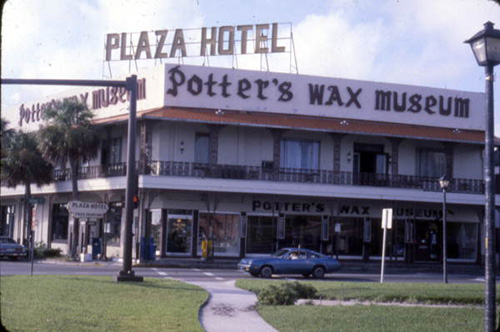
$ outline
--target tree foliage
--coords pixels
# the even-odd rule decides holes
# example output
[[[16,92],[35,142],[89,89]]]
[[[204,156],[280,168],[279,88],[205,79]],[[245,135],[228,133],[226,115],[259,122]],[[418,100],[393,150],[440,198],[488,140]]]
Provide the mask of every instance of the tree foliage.
[[[25,185],[36,184],[39,186],[52,182],[52,165],[45,160],[39,150],[36,138],[36,134],[31,132],[11,132],[8,144],[3,148],[1,173],[2,181],[9,187],[14,187],[21,184]]]
[[[97,155],[99,143],[99,138],[95,128],[92,124],[93,114],[85,104],[70,100],[66,100],[55,107],[46,110],[43,116],[45,123],[41,128],[39,133],[40,143],[40,148],[44,156],[54,164],[64,166],[69,160],[70,163],[86,162],[94,159]]]

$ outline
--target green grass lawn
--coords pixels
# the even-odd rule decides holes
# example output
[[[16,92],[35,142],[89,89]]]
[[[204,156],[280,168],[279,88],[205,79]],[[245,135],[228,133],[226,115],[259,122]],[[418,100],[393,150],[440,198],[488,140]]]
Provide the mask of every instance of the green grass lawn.
[[[8,276],[0,278],[0,299],[2,324],[10,331],[166,331],[203,331],[198,320],[199,308],[208,297],[208,293],[199,287],[172,280],[147,279],[142,283],[116,283],[109,277],[79,276]]]
[[[483,311],[481,307],[459,308],[384,306],[375,305],[333,306],[275,306],[259,305],[258,310],[261,316],[273,326],[281,332],[291,331],[295,332],[304,331],[310,332],[323,331],[406,331],[449,331],[454,332],[461,331],[483,331]],[[421,283],[369,283],[314,281],[302,281],[313,286],[318,290],[317,296],[326,299],[349,300],[354,299],[362,301],[366,300],[378,302],[413,302],[430,303],[481,304],[483,300],[483,284],[447,284]],[[257,293],[267,285],[278,285],[287,281],[281,280],[241,279],[236,282],[237,286]]]
[[[444,332],[448,331],[453,332],[483,331],[483,313],[482,309],[470,308],[459,309],[453,308],[430,308],[371,306],[356,305],[354,306],[337,306],[333,307],[319,306],[260,306],[258,310],[261,316],[280,332],[318,332],[322,331],[349,332],[361,331],[380,332],[390,332],[394,331],[417,332]]]
[[[374,301],[381,302],[409,302],[413,303],[417,302],[426,303],[482,304],[483,300],[483,284],[453,284],[431,283],[386,283],[382,284],[378,283],[342,282],[318,281],[302,281],[305,283],[313,285],[318,291],[318,297],[325,299],[348,300],[353,299]],[[278,285],[287,281],[277,280],[247,279],[241,279],[236,282],[236,286],[257,293],[266,286],[271,284]],[[497,288],[497,302],[499,302],[499,291]]]

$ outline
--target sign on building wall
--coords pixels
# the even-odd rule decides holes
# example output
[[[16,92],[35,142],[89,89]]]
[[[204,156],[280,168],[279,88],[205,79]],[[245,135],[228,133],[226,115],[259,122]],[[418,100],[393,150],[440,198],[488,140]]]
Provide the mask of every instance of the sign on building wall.
[[[289,74],[180,65],[168,64],[165,67],[165,89],[164,102],[166,106],[170,106],[232,110],[251,112],[263,112],[330,117],[345,120],[354,119],[443,127],[458,129],[483,130],[484,94],[477,93],[415,86]],[[343,125],[350,126],[349,121],[342,121]]]
[[[79,201],[69,201],[67,207],[68,210],[74,218],[102,218],[108,210],[108,205],[104,203],[87,202]]]

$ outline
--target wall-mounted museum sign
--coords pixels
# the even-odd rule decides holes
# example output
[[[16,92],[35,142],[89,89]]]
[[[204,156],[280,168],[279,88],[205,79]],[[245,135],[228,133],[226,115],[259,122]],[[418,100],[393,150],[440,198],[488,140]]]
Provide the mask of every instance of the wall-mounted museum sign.
[[[344,119],[355,119],[464,129],[483,130],[484,94],[478,93],[394,84],[300,75],[265,72],[167,64],[165,68],[165,106],[172,106],[233,110],[251,112],[263,112],[330,117]],[[349,122],[345,120],[344,124],[348,126]]]

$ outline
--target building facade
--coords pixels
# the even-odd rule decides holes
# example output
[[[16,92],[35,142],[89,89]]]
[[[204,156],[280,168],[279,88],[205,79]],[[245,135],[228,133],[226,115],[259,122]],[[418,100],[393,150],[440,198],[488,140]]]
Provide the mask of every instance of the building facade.
[[[134,256],[149,259],[147,243],[154,244],[155,257],[198,257],[202,255],[202,240],[213,240],[214,257],[237,257],[268,254],[282,247],[298,246],[349,259],[380,260],[382,244],[381,216],[383,208],[393,208],[394,218],[387,245],[389,258],[409,262],[442,260],[442,193],[437,180],[444,174],[452,180],[447,192],[447,237],[449,261],[476,263],[481,262],[484,206],[483,162],[484,118],[484,94],[412,86],[286,74],[191,66],[166,65],[138,75],[139,89],[136,156],[138,206],[134,213]],[[36,130],[41,122],[41,112],[60,98],[78,98],[95,111],[95,122],[101,133],[101,145],[98,158],[80,168],[79,187],[81,201],[106,203],[109,211],[101,218],[80,219],[79,246],[91,253],[93,244],[99,243],[101,257],[120,257],[121,232],[124,216],[128,100],[126,91],[114,88],[74,90],[41,102],[23,104],[19,108],[19,130]],[[68,168],[59,165],[54,174],[54,184],[33,189],[35,240],[67,252],[74,220],[66,207],[72,196]],[[26,239],[26,227],[23,223],[23,187],[9,188],[2,186],[1,232],[21,242]]]

